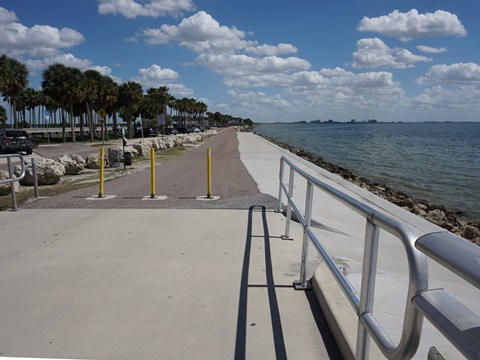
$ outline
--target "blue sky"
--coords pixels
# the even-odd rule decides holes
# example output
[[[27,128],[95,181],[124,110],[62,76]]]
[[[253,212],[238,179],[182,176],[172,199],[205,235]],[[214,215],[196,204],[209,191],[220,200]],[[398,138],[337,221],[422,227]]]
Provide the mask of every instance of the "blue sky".
[[[48,66],[57,62],[84,70],[93,68],[121,83],[132,80],[141,83],[145,91],[151,87],[167,86],[176,98],[192,97],[207,104],[209,110],[262,122],[334,119],[338,121],[373,119],[384,121],[479,121],[480,87],[480,2],[476,0],[275,0],[38,0],[0,0],[0,51],[25,63],[30,71],[30,86],[40,88],[42,71]]]

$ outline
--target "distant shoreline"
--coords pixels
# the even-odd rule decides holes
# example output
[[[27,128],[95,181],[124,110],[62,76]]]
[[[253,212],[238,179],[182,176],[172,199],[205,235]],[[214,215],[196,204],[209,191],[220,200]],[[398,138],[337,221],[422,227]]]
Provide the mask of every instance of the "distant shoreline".
[[[462,212],[454,212],[447,209],[442,205],[435,205],[424,199],[416,199],[401,191],[396,191],[384,184],[372,181],[364,177],[356,175],[348,169],[336,165],[327,161],[320,157],[317,157],[306,151],[297,149],[291,145],[263,135],[257,134],[270,142],[279,146],[304,159],[361,187],[376,195],[421,217],[441,227],[458,235],[475,244],[480,245],[480,222],[472,219],[468,219],[464,217]]]

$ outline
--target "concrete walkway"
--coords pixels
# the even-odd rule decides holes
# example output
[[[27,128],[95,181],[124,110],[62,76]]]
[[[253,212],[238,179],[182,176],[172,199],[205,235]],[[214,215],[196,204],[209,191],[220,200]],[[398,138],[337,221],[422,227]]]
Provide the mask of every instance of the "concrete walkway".
[[[93,359],[339,359],[334,343],[325,330],[326,326],[312,292],[294,291],[292,282],[298,279],[301,244],[300,227],[294,225],[292,234],[295,241],[281,239],[285,225],[285,218],[260,202],[262,195],[257,189],[256,194],[246,193],[239,208],[237,195],[233,208],[211,209],[161,208],[137,209],[71,209],[59,208],[21,209],[16,212],[0,212],[0,315],[3,323],[0,329],[0,357]],[[253,143],[261,140],[251,134]]]

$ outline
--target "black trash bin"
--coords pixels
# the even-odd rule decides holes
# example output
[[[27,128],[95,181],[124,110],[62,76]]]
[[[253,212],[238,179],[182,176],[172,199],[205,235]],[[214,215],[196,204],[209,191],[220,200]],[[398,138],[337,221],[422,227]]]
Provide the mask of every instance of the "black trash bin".
[[[132,165],[132,153],[130,152],[125,152],[124,155],[124,165]]]

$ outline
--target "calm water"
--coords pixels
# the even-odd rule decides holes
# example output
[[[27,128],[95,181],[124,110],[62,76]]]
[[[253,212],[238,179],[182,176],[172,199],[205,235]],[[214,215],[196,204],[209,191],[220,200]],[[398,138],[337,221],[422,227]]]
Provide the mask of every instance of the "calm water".
[[[475,220],[480,221],[480,123],[380,123],[378,124],[273,124],[261,125],[256,128],[257,133],[273,138],[309,152],[339,166],[346,167],[358,175],[386,184],[396,190],[405,192],[411,196],[425,199],[437,205],[444,205],[451,210],[464,212],[466,216]]]

